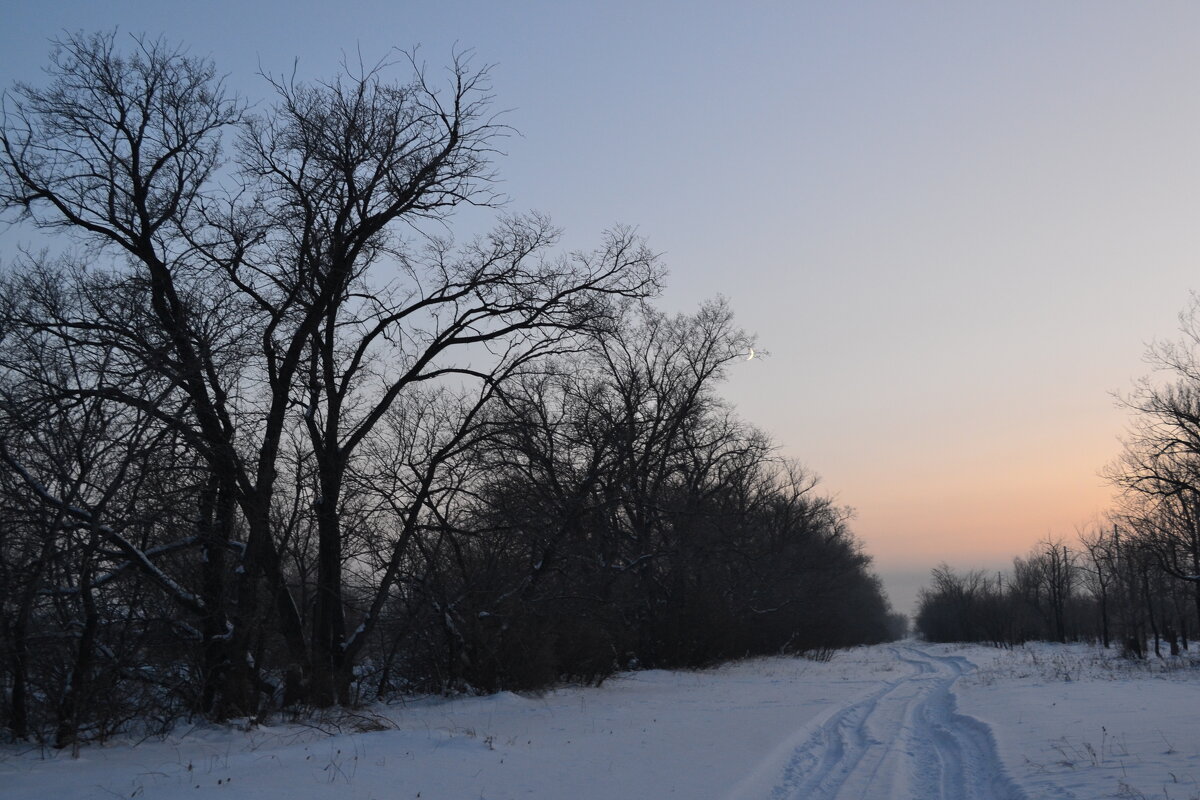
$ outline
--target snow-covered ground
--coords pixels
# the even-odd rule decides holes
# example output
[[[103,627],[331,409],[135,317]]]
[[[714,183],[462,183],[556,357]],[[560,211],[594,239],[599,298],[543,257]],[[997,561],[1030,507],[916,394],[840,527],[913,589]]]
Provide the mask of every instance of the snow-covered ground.
[[[1200,796],[1200,661],[1195,656],[1130,662],[1114,653],[1080,645],[1062,646],[1040,644],[1009,652],[978,648],[963,652],[979,667],[961,679],[955,688],[960,711],[986,722],[994,733],[1001,759],[1031,800],[1046,798],[1124,798],[1128,800],[1197,800]]]
[[[599,688],[569,688],[534,697],[505,694],[485,698],[423,699],[305,725],[282,725],[245,730],[183,726],[170,739],[83,748],[80,757],[16,748],[0,750],[0,798],[65,800],[77,798],[310,798],[459,800],[521,798],[585,800],[654,798],[801,800],[836,798],[938,798],[953,800],[1004,798],[1200,798],[1200,669],[1180,663],[1134,667],[1091,648],[1039,645],[1013,651],[904,643],[844,651],[826,663],[784,658],[758,659],[698,672],[643,672],[620,675]]]

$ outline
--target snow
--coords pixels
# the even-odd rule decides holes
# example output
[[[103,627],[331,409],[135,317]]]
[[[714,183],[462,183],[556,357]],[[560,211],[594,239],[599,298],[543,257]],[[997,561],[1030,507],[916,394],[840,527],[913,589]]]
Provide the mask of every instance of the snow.
[[[1081,645],[1066,646],[1039,644],[1007,652],[976,648],[965,654],[979,667],[956,687],[961,710],[987,722],[995,733],[1000,755],[1031,798],[1107,798],[1193,800],[1200,796],[1200,661],[1195,656],[1131,662],[1114,652]]]
[[[751,660],[703,671],[623,673],[598,688],[565,688],[534,697],[512,694],[453,699],[427,698],[294,724],[252,727],[181,726],[168,739],[84,747],[80,756],[11,747],[0,750],[0,798],[252,798],[299,800],[332,797],[355,799],[569,798],[579,800],[677,797],[720,800],[858,798],[1188,798],[1200,795],[1200,737],[1194,720],[1200,708],[1200,670],[1177,659],[1137,667],[1093,648],[1038,645],[1012,651],[906,642],[840,652],[829,663],[781,657]]]

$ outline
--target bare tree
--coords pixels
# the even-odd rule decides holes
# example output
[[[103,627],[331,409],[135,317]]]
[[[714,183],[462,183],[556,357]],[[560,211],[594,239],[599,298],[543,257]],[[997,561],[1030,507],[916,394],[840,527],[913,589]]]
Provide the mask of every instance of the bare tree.
[[[1100,618],[1101,642],[1106,649],[1110,646],[1110,606],[1115,582],[1119,579],[1116,570],[1115,536],[1115,526],[1103,525],[1079,531],[1079,537],[1086,559],[1081,567],[1084,583],[1096,599]]]
[[[1180,337],[1177,341],[1155,344],[1147,355],[1156,373],[1142,380],[1123,402],[1133,414],[1122,457],[1107,469],[1107,476],[1123,493],[1119,514],[1129,532],[1136,537],[1137,544],[1163,573],[1188,586],[1196,618],[1200,620],[1200,297],[1194,296],[1191,304],[1180,316]]]
[[[631,233],[614,233],[597,252],[552,257],[555,229],[539,217],[509,217],[489,235],[460,248],[425,233],[426,248],[414,248],[400,234],[420,219],[440,222],[459,203],[491,203],[489,156],[503,128],[490,117],[486,70],[455,61],[445,90],[434,86],[417,64],[408,84],[388,82],[389,63],[317,84],[271,79],[278,103],[260,116],[245,115],[239,102],[227,97],[212,64],[156,41],[135,39],[133,55],[121,55],[110,35],[64,37],[52,60],[47,88],[19,84],[9,96],[3,135],[4,203],[34,225],[67,230],[124,257],[112,266],[114,280],[134,284],[147,299],[145,309],[124,319],[79,316],[47,321],[42,332],[118,350],[158,375],[186,400],[187,416],[171,415],[115,386],[64,389],[137,407],[180,432],[210,466],[217,496],[237,503],[246,533],[237,597],[239,619],[255,620],[260,581],[267,591],[289,653],[290,695],[321,704],[344,701],[352,642],[346,626],[340,501],[347,470],[357,450],[400,397],[422,382],[477,381],[486,386],[581,328],[606,324],[613,297],[642,297],[656,289],[659,273],[652,254]],[[313,471],[318,553],[312,614],[295,602],[272,523],[284,441],[296,427],[306,432]],[[227,168],[242,184],[226,193],[214,179],[224,129],[240,132],[234,163]],[[235,650],[249,650],[245,623],[232,632]],[[230,695],[252,705],[244,688],[230,687]]]

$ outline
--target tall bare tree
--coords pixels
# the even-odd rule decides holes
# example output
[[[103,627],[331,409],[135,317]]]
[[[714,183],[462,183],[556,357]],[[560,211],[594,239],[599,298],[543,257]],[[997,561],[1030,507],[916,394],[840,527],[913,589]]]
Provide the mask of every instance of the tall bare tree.
[[[651,253],[630,233],[614,233],[597,252],[554,257],[555,229],[539,217],[510,217],[488,235],[459,248],[419,227],[420,220],[442,223],[456,204],[493,202],[489,157],[503,128],[490,116],[487,71],[456,60],[445,87],[434,86],[416,63],[408,83],[389,82],[391,63],[319,84],[271,79],[277,103],[261,115],[246,115],[240,102],[227,96],[212,64],[159,41],[135,38],[131,55],[121,54],[114,34],[64,37],[51,60],[48,86],[19,85],[8,95],[3,132],[3,204],[40,228],[69,231],[111,257],[102,263],[93,250],[85,274],[106,263],[115,283],[131,284],[146,297],[146,307],[125,319],[45,316],[43,333],[117,349],[165,379],[186,401],[188,415],[172,415],[117,386],[61,388],[66,394],[95,396],[137,407],[180,432],[210,466],[217,498],[236,503],[246,527],[232,640],[246,653],[260,585],[269,597],[290,657],[290,695],[323,705],[344,700],[350,643],[345,619],[340,504],[345,475],[357,449],[398,399],[418,383],[476,381],[486,386],[581,328],[606,324],[613,297],[642,297],[655,290],[660,272]],[[313,468],[318,555],[313,609],[296,604],[272,521],[284,441],[294,427],[306,432]],[[237,132],[234,161],[220,166],[224,131]],[[253,706],[242,675],[243,687],[229,687],[235,703]],[[405,231],[425,240],[425,248],[410,244]]]

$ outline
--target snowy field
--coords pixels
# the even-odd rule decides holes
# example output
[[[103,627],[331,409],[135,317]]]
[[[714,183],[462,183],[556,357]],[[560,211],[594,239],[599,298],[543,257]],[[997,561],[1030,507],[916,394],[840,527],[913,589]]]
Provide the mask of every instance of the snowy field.
[[[423,699],[322,721],[239,730],[183,726],[170,739],[83,748],[80,757],[25,748],[0,750],[0,797],[13,800],[95,798],[207,798],[433,800],[536,798],[580,800],[701,799],[823,800],[827,798],[911,798],[953,800],[1004,798],[1200,798],[1200,669],[1181,660],[1132,665],[1091,648],[1039,645],[1013,651],[906,643],[843,651],[827,662],[780,658],[752,660],[702,672],[629,672],[596,688],[569,688],[538,696],[501,695],[466,699]]]

